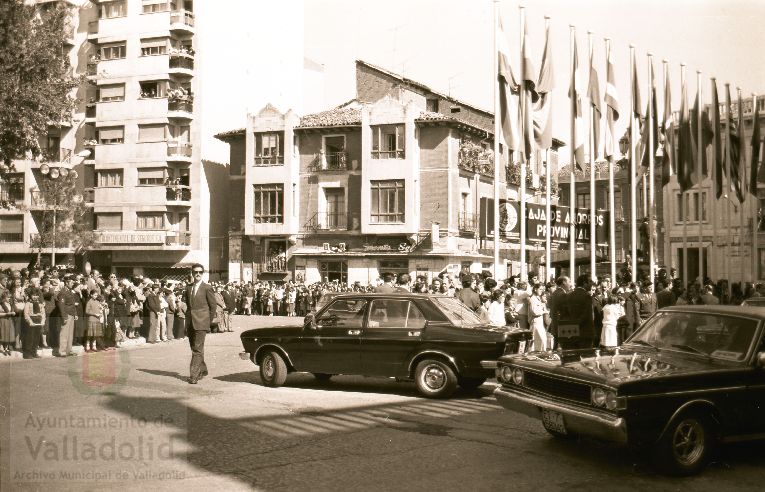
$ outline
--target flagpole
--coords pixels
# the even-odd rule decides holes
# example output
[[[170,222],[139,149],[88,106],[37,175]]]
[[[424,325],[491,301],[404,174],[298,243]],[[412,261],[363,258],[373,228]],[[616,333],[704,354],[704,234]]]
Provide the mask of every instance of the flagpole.
[[[704,282],[704,255],[705,249],[703,245],[703,211],[706,207],[706,203],[703,198],[703,189],[702,185],[704,179],[702,167],[702,163],[705,157],[703,154],[706,150],[703,143],[702,119],[703,109],[702,103],[703,99],[702,95],[701,72],[697,70],[697,105],[698,109],[697,116],[697,134],[698,158],[697,163],[698,185],[697,209],[698,221],[698,238],[699,283],[703,288]]]
[[[687,242],[688,224],[688,218],[690,206],[689,194],[686,190],[681,195],[683,218],[683,258],[682,262],[683,282],[683,288],[686,289],[689,281],[688,266],[688,246]],[[681,64],[681,87],[683,88],[682,95],[683,99],[682,103],[683,107],[687,109],[687,92],[685,76],[685,64]],[[679,144],[682,145],[682,139],[679,139]],[[685,163],[683,163],[683,168],[685,173]]]
[[[590,263],[591,277],[594,283],[598,281],[597,275],[596,252],[596,190],[595,181],[596,177],[595,168],[595,140],[596,136],[594,135],[595,127],[594,121],[595,113],[592,102],[590,100],[589,109],[590,120],[589,137],[590,188]],[[592,32],[588,31],[588,49],[590,64],[592,66],[593,58]],[[590,67],[590,77],[592,72],[592,67]]]
[[[655,240],[654,235],[655,207],[655,192],[654,187],[655,181],[654,177],[655,169],[654,133],[653,130],[656,117],[654,113],[654,102],[655,92],[654,87],[655,83],[653,69],[653,55],[649,52],[648,55],[649,105],[647,118],[648,140],[649,168],[649,191],[648,214],[648,227],[647,231],[649,250],[649,277],[650,285],[654,286],[655,266],[655,257],[654,246]]]
[[[521,282],[528,282],[528,277],[526,257],[526,237],[527,233],[526,226],[526,167],[530,157],[524,150],[520,165],[520,255]],[[521,86],[520,92],[521,96],[520,109],[521,109],[522,135],[524,149],[526,144],[525,135],[531,129],[525,128],[527,121],[527,111],[529,111],[525,83],[526,69],[525,65],[524,46],[526,41],[525,36],[525,8],[520,5],[520,40]]]
[[[760,151],[761,143],[758,141],[753,144],[757,146],[758,153],[757,166],[756,171],[753,167],[750,172],[757,173],[749,179],[754,186],[750,191],[754,197],[752,210],[753,214],[752,233],[752,280],[755,284],[759,279],[758,239],[758,230],[759,226],[758,221],[759,200],[757,191],[759,182],[758,177],[761,169],[760,165],[762,153]],[[755,124],[754,118],[759,118],[758,103],[758,98],[756,93],[752,93],[753,107],[753,129]],[[752,150],[754,153],[754,146]]]
[[[730,94],[729,89],[730,84],[726,82],[726,150],[725,161],[727,170],[728,182],[728,189],[726,195],[726,222],[728,250],[726,257],[728,261],[728,268],[726,273],[728,288],[728,298],[730,303],[732,291],[732,274],[733,266],[732,262],[733,244],[733,233],[731,219],[731,198],[728,194],[733,191],[732,178],[731,173],[732,163],[729,157],[731,154],[731,130],[730,126],[732,122]]]
[[[630,99],[630,145],[629,150],[630,172],[630,206],[631,236],[631,256],[632,282],[637,282],[637,198],[636,194],[637,180],[636,176],[635,147],[636,140],[635,129],[635,111],[640,109],[634,107],[634,93]],[[631,81],[635,81],[635,49],[634,45],[630,45],[630,61]]]
[[[571,99],[571,131],[570,154],[570,169],[569,216],[569,252],[570,256],[569,261],[570,276],[573,284],[576,278],[576,177],[575,173],[576,163],[576,130],[575,126],[576,112],[576,93],[570,95]],[[574,46],[576,42],[576,26],[570,25],[570,72],[575,79],[574,68]]]
[[[741,164],[745,163],[746,148],[744,136],[743,114],[742,93],[741,88],[737,86],[737,97],[738,119],[739,123],[738,128],[739,140],[740,144],[739,157],[737,165],[739,170],[739,187],[741,187],[743,200],[740,201],[739,214],[740,222],[739,237],[740,277],[740,285],[742,295],[745,289],[744,247],[745,243],[745,216],[744,212],[746,199],[746,166]]]
[[[494,277],[498,282],[500,278],[499,239],[499,190],[500,172],[503,162],[500,151],[501,118],[498,86],[499,80],[498,25],[498,18],[499,0],[494,0],[494,30],[493,79],[494,111],[494,165],[493,202],[494,258]],[[508,152],[509,160],[513,159],[508,147]]]
[[[708,262],[709,278],[715,278],[721,277],[714,263],[711,260],[711,256],[715,254],[717,250],[718,240],[718,232],[717,213],[719,202],[717,195],[718,184],[717,179],[717,150],[715,146],[713,161],[714,160],[715,169],[712,173],[713,189],[711,195],[711,204],[710,211],[712,219],[712,238],[710,259]],[[717,133],[717,127],[714,120],[712,123],[714,132]],[[716,79],[712,76],[711,80],[716,90]],[[716,135],[713,143],[716,147],[719,136]],[[719,99],[717,106],[715,115],[719,115]],[[715,94],[712,99],[718,99]]]
[[[550,281],[551,271],[551,173],[549,157],[549,149],[545,149],[545,163],[546,183],[545,187],[546,197],[546,218],[545,225],[546,229],[545,240],[545,277],[546,281]]]
[[[610,273],[612,286],[617,286],[616,273],[616,243],[615,220],[614,181],[613,154],[608,158],[608,177],[609,181],[608,188],[608,196],[609,201],[608,205],[609,213],[609,245]],[[605,38],[607,68],[610,59],[611,49],[609,38]],[[609,135],[609,138],[613,139],[613,135]],[[609,83],[607,71],[607,84]],[[607,107],[605,111],[610,111]],[[612,140],[611,145],[614,145]]]

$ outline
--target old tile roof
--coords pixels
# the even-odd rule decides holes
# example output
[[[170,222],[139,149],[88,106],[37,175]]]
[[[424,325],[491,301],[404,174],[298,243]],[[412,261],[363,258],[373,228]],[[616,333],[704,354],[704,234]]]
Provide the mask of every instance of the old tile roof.
[[[245,128],[240,128],[238,129],[230,130],[219,133],[214,135],[215,138],[224,141],[228,140],[236,136],[243,136],[245,133]]]
[[[300,118],[300,122],[297,128],[324,127],[349,126],[357,126],[361,124],[361,106],[356,100],[351,100],[335,108],[317,113],[306,115]]]

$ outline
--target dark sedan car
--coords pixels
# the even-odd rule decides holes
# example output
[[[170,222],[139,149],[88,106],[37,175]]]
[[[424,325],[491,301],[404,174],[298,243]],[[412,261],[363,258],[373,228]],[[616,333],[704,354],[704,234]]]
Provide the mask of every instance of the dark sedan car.
[[[497,368],[497,375],[501,385],[495,392],[496,399],[506,408],[539,418],[548,432],[557,437],[585,435],[625,444],[640,450],[649,450],[659,465],[676,474],[691,474],[703,469],[717,443],[765,438],[765,347],[763,336],[765,313],[760,307],[684,306],[660,310],[619,348],[607,351],[587,350],[525,354],[500,358]]]
[[[401,293],[393,294],[350,293],[337,295],[314,315],[307,316],[304,325],[247,330],[241,336],[244,351],[239,356],[258,364],[263,384],[276,387],[284,384],[288,371],[309,372],[322,381],[339,374],[414,379],[420,392],[427,397],[448,397],[458,386],[475,389],[495,372],[481,366],[481,360],[498,359],[502,354],[524,351],[530,336],[529,331],[487,326],[469,309],[453,297]]]

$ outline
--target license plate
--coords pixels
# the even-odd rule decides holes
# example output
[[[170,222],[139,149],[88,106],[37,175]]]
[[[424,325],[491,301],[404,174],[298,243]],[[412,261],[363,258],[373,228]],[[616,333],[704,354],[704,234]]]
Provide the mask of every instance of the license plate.
[[[562,414],[557,412],[551,411],[543,408],[542,413],[542,422],[545,428],[552,431],[557,432],[561,434],[567,434],[567,432]]]
[[[521,354],[526,352],[526,342],[525,340],[521,340],[520,342],[519,340],[518,351],[517,353]]]

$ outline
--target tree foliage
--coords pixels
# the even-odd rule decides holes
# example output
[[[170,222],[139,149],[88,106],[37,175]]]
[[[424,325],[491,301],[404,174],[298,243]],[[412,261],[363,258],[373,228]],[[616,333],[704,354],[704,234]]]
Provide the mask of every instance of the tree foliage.
[[[72,72],[65,40],[70,29],[67,6],[58,2],[38,6],[27,4],[22,0],[1,0],[0,5],[0,165],[0,173],[11,166],[13,160],[41,154],[39,139],[47,134],[49,126],[70,120],[76,101],[71,92],[79,83],[79,79]]]

